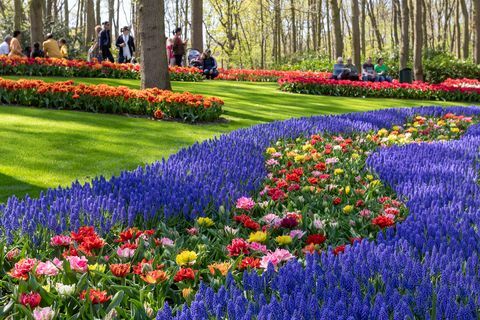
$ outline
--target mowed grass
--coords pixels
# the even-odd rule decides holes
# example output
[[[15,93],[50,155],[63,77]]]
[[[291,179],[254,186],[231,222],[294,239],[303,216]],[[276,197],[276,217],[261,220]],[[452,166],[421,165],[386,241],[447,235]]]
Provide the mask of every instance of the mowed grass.
[[[291,94],[278,91],[275,83],[244,83],[220,81],[206,81],[201,83],[172,83],[175,91],[188,91],[201,94],[221,97],[225,102],[225,121],[220,123],[192,125],[183,123],[159,121],[115,115],[94,114],[70,111],[63,111],[7,106],[0,106],[0,202],[4,201],[10,196],[22,197],[26,195],[37,196],[40,191],[50,187],[67,186],[76,180],[84,182],[98,175],[111,176],[169,156],[181,148],[226,132],[256,124],[294,117],[351,112],[393,107],[428,105],[458,105],[458,103],[386,99],[367,99],[317,96]],[[122,85],[139,88],[139,81],[133,80],[99,79],[73,79],[79,83],[104,83],[117,86]],[[65,81],[65,78],[47,78],[46,81]]]

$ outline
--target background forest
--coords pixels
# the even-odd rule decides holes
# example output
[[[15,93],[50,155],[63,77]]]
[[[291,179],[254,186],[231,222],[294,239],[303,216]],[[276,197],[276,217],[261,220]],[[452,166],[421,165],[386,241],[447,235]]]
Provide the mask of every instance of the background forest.
[[[183,27],[186,38],[190,38],[194,17],[201,21],[203,45],[212,49],[222,67],[253,68],[300,69],[322,71],[331,68],[332,61],[338,56],[352,56],[357,66],[367,57],[384,57],[394,71],[406,67],[413,67],[416,60],[415,74],[417,79],[422,79],[424,72],[429,79],[437,81],[434,68],[449,69],[453,76],[478,77],[480,58],[479,38],[480,34],[479,0],[164,0],[166,35],[177,26]],[[15,29],[29,31],[34,38],[26,37],[26,41],[35,38],[40,39],[47,32],[53,31],[60,37],[67,37],[76,56],[83,56],[94,34],[94,26],[107,19],[112,22],[115,35],[123,25],[131,26],[134,34],[138,27],[137,3],[133,1],[111,0],[9,0],[0,2],[0,22],[3,27],[2,34],[10,33]],[[443,70],[441,78],[448,76]]]

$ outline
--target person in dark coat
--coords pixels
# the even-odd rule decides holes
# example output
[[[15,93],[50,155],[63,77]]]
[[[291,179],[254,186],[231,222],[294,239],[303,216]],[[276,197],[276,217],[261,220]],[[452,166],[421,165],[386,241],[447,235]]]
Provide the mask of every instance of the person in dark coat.
[[[182,66],[182,63],[183,57],[186,51],[186,45],[188,41],[189,40],[182,40],[182,29],[180,28],[176,28],[173,33],[174,34],[173,41],[173,52],[175,59],[175,65],[178,66]]]
[[[216,78],[219,74],[218,70],[217,69],[217,63],[215,59],[211,54],[211,50],[207,49],[202,55],[201,59],[202,63],[202,68],[204,76],[208,79],[212,79]]]
[[[108,60],[113,63],[114,59],[112,54],[110,50],[111,46],[111,38],[110,23],[107,21],[102,23],[103,27],[103,28],[101,32],[100,33],[99,40],[99,44],[101,51],[102,56],[102,60]]]
[[[118,62],[121,63],[130,63],[133,57],[134,57],[135,47],[134,40],[133,38],[130,34],[129,27],[125,27],[121,29],[122,33],[117,39],[116,42],[116,46],[119,50],[119,55]]]

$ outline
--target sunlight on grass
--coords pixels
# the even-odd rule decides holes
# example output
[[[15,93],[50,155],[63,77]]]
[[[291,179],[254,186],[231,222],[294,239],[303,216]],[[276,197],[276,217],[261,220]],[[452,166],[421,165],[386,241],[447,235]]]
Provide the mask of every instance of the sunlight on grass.
[[[175,122],[161,122],[115,115],[94,114],[71,111],[62,111],[6,106],[0,107],[0,121],[3,125],[0,134],[0,202],[12,195],[23,196],[27,194],[34,196],[47,187],[68,186],[73,180],[86,181],[98,175],[110,176],[167,157],[181,148],[226,132],[260,123],[311,115],[363,111],[390,107],[452,104],[429,101],[348,98],[290,94],[278,91],[276,83],[248,83],[217,81],[206,81],[202,83],[173,83],[174,90],[190,92],[219,97],[225,101],[225,123],[192,125]],[[104,79],[73,79],[77,82],[97,84],[125,85],[137,89],[140,81],[132,80]],[[65,81],[65,78],[46,78],[45,81]]]

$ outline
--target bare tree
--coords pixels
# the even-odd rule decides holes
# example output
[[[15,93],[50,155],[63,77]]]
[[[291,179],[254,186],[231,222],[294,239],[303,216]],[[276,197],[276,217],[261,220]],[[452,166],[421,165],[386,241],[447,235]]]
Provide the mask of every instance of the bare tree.
[[[203,53],[203,0],[192,0],[192,5],[191,3],[192,11],[191,9],[192,15],[192,19],[191,24],[192,22],[191,34],[192,44],[191,42],[192,47]]]
[[[140,0],[138,7],[140,30],[140,40],[142,44],[141,57],[141,82],[142,88],[149,88],[156,87],[170,90],[171,88],[168,69],[166,49],[164,37],[158,35],[165,35],[165,24],[164,19],[165,13],[164,0]]]
[[[414,35],[414,66],[415,80],[420,81],[424,81],[423,72],[423,65],[422,61],[423,49],[423,16],[422,12],[423,8],[423,0],[415,0]]]

